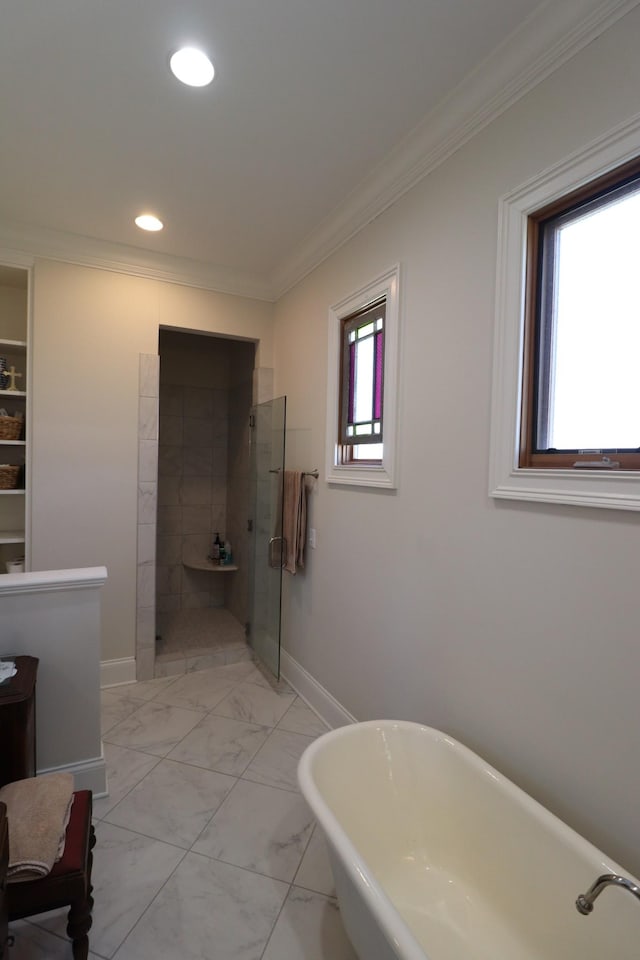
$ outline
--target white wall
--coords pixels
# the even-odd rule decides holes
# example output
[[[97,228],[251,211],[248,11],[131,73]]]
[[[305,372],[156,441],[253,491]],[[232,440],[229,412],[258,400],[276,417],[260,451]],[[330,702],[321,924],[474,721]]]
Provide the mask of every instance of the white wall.
[[[32,496],[32,570],[105,565],[110,575],[102,596],[102,660],[134,657],[136,609],[136,549],[139,353],[157,354],[160,325],[251,339],[258,342],[258,363],[272,366],[272,304],[89,268],[41,260],[35,264],[34,283],[32,417],[33,421]]]
[[[399,260],[401,264],[400,485],[396,494],[330,488],[321,479],[311,497],[310,522],[318,531],[317,551],[309,551],[307,572],[285,581],[285,649],[357,718],[409,718],[442,728],[468,744],[630,870],[640,874],[639,644],[637,626],[639,514],[498,502],[487,497],[498,198],[640,110],[640,10],[635,10],[492,124],[278,302],[275,339],[276,394],[288,394],[289,427],[310,437],[302,469],[324,463],[327,308]]]

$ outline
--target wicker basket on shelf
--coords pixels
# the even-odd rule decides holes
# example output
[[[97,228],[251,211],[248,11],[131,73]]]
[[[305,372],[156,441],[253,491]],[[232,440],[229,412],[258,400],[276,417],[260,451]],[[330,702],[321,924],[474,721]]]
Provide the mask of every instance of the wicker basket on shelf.
[[[20,465],[5,465],[0,464],[0,490],[5,490],[16,489],[20,470]]]
[[[23,420],[18,417],[0,416],[0,440],[16,440],[20,438],[23,424]]]

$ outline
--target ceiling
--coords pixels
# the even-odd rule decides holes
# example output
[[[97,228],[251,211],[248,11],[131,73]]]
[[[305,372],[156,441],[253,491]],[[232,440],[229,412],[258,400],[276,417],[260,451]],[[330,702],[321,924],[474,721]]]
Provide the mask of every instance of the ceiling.
[[[6,222],[58,231],[201,262],[264,279],[270,277],[438,103],[538,6],[537,0],[201,0],[2,0],[0,39],[0,218]],[[217,75],[212,85],[198,90],[180,85],[168,71],[168,55],[185,43],[203,47],[214,60]],[[133,217],[143,210],[157,213],[166,225],[161,234],[143,234],[133,225]]]

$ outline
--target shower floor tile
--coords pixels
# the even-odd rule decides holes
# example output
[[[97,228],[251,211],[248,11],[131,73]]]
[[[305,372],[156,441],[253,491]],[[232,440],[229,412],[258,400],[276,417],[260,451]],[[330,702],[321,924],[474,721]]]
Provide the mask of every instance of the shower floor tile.
[[[160,636],[156,645],[156,676],[179,673],[239,660],[250,655],[244,628],[227,609],[207,607],[181,610],[163,613],[159,619]]]

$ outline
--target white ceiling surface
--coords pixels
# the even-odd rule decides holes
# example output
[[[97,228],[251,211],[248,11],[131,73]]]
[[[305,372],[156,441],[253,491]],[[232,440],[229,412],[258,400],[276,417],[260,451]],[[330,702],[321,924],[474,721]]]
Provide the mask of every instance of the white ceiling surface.
[[[272,276],[279,266],[433,108],[538,6],[537,0],[169,0],[0,0],[0,218],[9,222],[57,230],[211,264],[264,279]],[[217,68],[213,85],[202,89],[187,88],[174,80],[168,69],[169,54],[186,42],[208,50]],[[143,235],[132,223],[141,210],[154,211],[166,222],[163,233]]]

